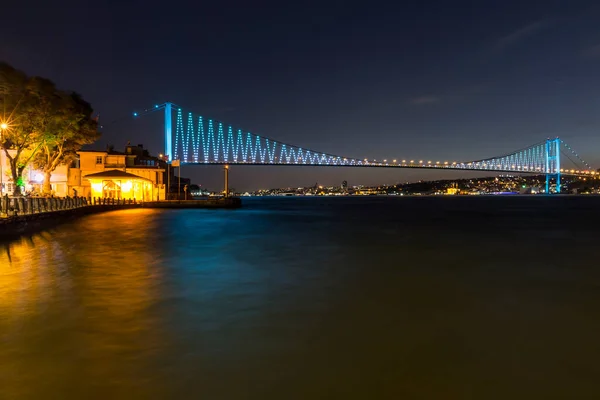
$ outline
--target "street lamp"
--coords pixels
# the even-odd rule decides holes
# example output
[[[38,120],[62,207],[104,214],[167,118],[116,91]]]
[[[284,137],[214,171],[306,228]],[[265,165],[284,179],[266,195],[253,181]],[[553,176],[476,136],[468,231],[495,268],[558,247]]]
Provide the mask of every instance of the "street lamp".
[[[7,130],[9,125],[5,122],[1,122],[3,123],[0,123],[0,195],[1,197],[4,191],[3,174],[3,163],[4,159],[3,142],[3,131]]]

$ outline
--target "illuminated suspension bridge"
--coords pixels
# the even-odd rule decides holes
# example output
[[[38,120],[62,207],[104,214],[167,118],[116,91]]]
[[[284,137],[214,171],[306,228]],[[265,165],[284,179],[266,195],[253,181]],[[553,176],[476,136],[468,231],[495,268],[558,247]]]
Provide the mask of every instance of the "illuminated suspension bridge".
[[[561,175],[596,175],[589,165],[567,144],[559,138],[550,139],[504,155],[479,160],[459,162],[414,160],[385,160],[379,162],[324,153],[284,143],[262,136],[235,128],[230,125],[187,112],[173,103],[164,103],[144,111],[141,115],[157,111],[164,111],[165,121],[165,144],[164,153],[170,161],[178,160],[183,164],[214,165],[233,165],[311,166],[410,168],[485,171],[538,174],[546,174],[546,192],[548,192],[550,180],[555,179],[558,193],[560,190]],[[568,159],[574,165],[574,169],[564,169],[560,162],[563,157]]]

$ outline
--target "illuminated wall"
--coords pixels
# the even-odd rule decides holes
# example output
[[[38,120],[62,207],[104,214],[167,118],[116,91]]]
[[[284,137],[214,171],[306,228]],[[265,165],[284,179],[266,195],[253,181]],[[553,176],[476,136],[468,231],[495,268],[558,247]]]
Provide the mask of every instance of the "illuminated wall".
[[[87,178],[91,184],[91,197],[123,199],[135,199],[141,201],[149,201],[154,200],[155,193],[152,183],[142,180],[133,179],[127,180],[119,179]]]

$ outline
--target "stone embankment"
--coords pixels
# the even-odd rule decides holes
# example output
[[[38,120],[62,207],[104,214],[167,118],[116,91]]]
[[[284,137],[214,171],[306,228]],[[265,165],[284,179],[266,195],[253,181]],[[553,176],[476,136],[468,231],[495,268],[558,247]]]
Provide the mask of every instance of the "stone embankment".
[[[123,201],[118,202],[99,199],[88,199],[80,197],[70,198],[38,198],[16,197],[12,198],[5,196],[0,199],[0,239],[13,238],[27,233],[31,233],[52,227],[56,225],[81,216],[101,212],[138,206],[140,205]]]
[[[0,199],[0,239],[11,239],[28,233],[32,233],[53,227],[61,223],[86,215],[114,210],[137,208],[162,208],[179,209],[202,208],[241,208],[241,200],[237,198],[209,198],[201,200],[180,200],[145,202],[138,202],[134,200],[122,200],[95,198],[69,197],[63,198],[34,198],[18,197],[12,198],[5,196]]]

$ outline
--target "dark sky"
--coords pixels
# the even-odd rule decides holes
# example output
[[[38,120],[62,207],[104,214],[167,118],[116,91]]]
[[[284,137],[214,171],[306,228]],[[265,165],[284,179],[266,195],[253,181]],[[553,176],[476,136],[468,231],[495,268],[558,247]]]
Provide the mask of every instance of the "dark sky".
[[[110,143],[121,149],[128,140],[146,145],[154,153],[162,152],[161,119],[156,115],[133,121],[130,113],[169,100],[190,110],[278,140],[321,151],[355,158],[392,159],[468,160],[503,154],[554,136],[562,136],[593,166],[600,166],[600,1],[507,0],[495,1],[230,1],[22,1],[3,2],[0,29],[0,58],[29,73],[54,79],[61,88],[79,91],[98,111],[105,131],[99,149]],[[233,167],[232,186],[241,189],[289,185],[338,184],[345,179],[351,184],[392,183],[422,178],[455,177],[460,173],[346,168]],[[220,168],[190,167],[184,173],[205,186],[217,188],[222,184]]]

